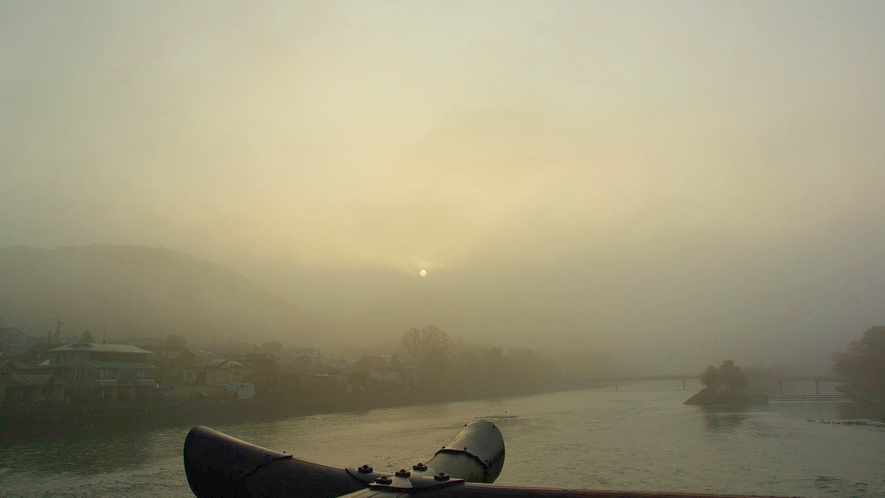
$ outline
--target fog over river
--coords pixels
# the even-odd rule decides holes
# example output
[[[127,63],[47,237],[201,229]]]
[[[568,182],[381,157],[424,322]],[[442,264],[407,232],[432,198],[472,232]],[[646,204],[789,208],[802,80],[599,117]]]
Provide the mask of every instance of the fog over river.
[[[464,424],[478,417],[494,419],[504,434],[507,456],[499,484],[603,489],[786,494],[809,496],[884,496],[885,488],[885,427],[824,424],[819,422],[860,417],[855,405],[845,402],[777,402],[746,410],[711,411],[681,404],[698,386],[689,381],[688,391],[681,391],[681,381],[654,381],[601,389],[302,417],[278,421],[215,427],[229,434],[260,445],[285,451],[310,461],[341,467],[369,463],[377,469],[394,469],[430,458],[435,450],[450,440]],[[182,468],[181,450],[188,427],[133,431],[126,428],[104,428],[58,440],[6,443],[0,446],[0,479],[3,497],[191,497]]]

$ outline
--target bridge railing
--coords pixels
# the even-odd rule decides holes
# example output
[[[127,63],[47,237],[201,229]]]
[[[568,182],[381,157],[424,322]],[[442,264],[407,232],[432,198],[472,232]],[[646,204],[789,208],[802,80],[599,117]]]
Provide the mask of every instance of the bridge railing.
[[[292,497],[321,498],[346,496],[352,498],[392,498],[410,495],[445,498],[452,497],[527,498],[594,497],[631,498],[743,497],[747,495],[720,495],[633,491],[583,490],[489,485],[495,481],[503,468],[505,451],[503,437],[496,425],[488,421],[480,420],[467,425],[449,444],[443,447],[426,463],[418,462],[397,470],[382,470],[365,463],[342,469],[325,466],[296,459],[290,454],[252,445],[205,427],[195,427],[186,437],[184,448],[184,468],[191,489],[198,498],[223,497]]]

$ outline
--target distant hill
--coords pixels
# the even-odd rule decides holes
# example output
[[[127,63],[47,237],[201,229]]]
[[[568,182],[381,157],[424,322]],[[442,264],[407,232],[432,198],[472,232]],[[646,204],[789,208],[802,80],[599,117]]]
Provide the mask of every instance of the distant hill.
[[[76,246],[51,249],[18,247],[0,248],[0,313],[5,314],[7,326],[14,326],[43,338],[53,326],[52,319],[58,315],[64,323],[63,332],[78,335],[87,328],[98,338],[103,327],[108,327],[108,341],[136,337],[163,337],[169,334],[184,334],[189,340],[244,341],[278,340],[298,341],[307,321],[296,307],[266,292],[244,277],[223,267],[163,248],[111,246]]]

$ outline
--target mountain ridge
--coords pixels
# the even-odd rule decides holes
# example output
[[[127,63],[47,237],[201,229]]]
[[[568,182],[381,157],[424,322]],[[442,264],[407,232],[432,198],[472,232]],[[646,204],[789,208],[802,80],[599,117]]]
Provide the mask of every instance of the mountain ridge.
[[[161,337],[171,334],[183,334],[189,339],[246,341],[275,340],[298,341],[303,334],[306,317],[297,307],[268,292],[244,276],[220,265],[161,247],[108,245],[38,248],[20,246],[0,248],[0,309],[7,321],[40,337],[54,326],[51,322],[56,316],[62,318],[65,333],[78,335],[87,329],[94,331],[108,327],[108,340],[136,337]]]

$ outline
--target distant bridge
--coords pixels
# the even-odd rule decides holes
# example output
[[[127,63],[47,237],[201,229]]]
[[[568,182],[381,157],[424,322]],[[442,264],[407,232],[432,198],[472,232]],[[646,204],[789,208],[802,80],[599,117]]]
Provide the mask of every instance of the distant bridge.
[[[632,382],[672,380],[681,381],[682,386],[682,390],[686,390],[686,380],[694,380],[699,379],[699,374],[684,375],[672,374],[656,375],[620,376],[614,376],[583,378],[584,381],[603,383],[614,383],[614,387],[617,392],[619,385]],[[778,387],[780,395],[784,395],[783,390],[783,382],[815,382],[816,395],[820,395],[820,382],[837,383],[841,382],[837,377],[831,376],[805,376],[781,376],[764,379],[750,379],[750,385],[753,386],[762,383],[769,385],[761,387],[756,387],[756,389],[765,389]]]
[[[835,377],[827,377],[819,376],[817,377],[788,377],[768,379],[757,379],[749,381],[751,386],[755,385],[755,389],[763,391],[777,387],[779,397],[790,396],[784,394],[783,387],[784,382],[794,382],[801,381],[814,382],[815,386],[815,396],[829,396],[820,394],[820,382],[837,383],[843,382]]]
[[[824,401],[846,401],[850,398],[843,394],[783,394],[781,395],[772,395],[768,396],[769,401],[790,402]]]

